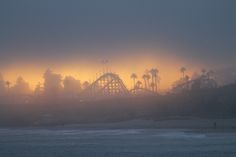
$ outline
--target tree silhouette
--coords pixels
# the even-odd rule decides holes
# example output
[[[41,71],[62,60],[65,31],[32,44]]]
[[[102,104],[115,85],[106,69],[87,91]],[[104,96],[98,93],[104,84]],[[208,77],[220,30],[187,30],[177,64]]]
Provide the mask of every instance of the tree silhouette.
[[[12,88],[12,90],[13,94],[18,95],[27,95],[31,93],[32,91],[30,90],[29,83],[24,80],[20,75],[17,79],[15,84]]]
[[[188,82],[190,78],[187,74],[185,77],[186,82],[187,80]]]
[[[80,81],[71,76],[66,76],[63,81],[64,89],[64,95],[68,97],[76,97],[79,93],[81,90],[81,85]]]
[[[39,81],[35,88],[34,92],[35,96],[36,94],[37,96],[42,94],[42,90],[41,83]]]
[[[187,69],[185,67],[181,67],[180,70],[180,71],[182,74],[183,79],[185,77],[185,73]]]
[[[155,83],[153,82],[151,82],[150,86],[152,90],[153,92],[155,88]]]
[[[85,81],[83,84],[83,89],[89,88],[87,87],[90,85],[88,81]]]
[[[147,84],[147,89],[149,89],[150,85],[150,78],[151,78],[149,74],[147,72],[146,76]]]
[[[150,71],[152,82],[152,84],[155,84],[151,86],[155,86],[153,87],[152,88],[153,91],[157,91],[157,85],[158,79],[157,81],[158,77],[158,74],[159,70],[155,68],[151,69]]]
[[[134,73],[132,73],[131,76],[131,80],[132,78],[134,87],[135,89],[135,84],[136,84],[135,80],[137,79],[137,75]]]
[[[6,88],[5,83],[5,82],[2,75],[1,74],[0,72],[0,95],[5,94],[6,90],[5,86]]]
[[[145,89],[147,89],[147,74],[143,74],[142,79],[143,77]]]
[[[9,92],[10,88],[11,81],[10,83],[10,81],[6,81],[6,84],[8,92]]]
[[[214,71],[212,70],[210,70],[206,73],[207,79],[209,79],[214,75]]]
[[[135,88],[136,87],[137,88],[141,88],[142,82],[141,81],[137,81]]]
[[[48,68],[44,74],[44,94],[48,97],[55,98],[61,94],[63,88],[61,82],[62,84],[62,76],[59,74],[57,74],[53,72],[49,69]]]
[[[206,74],[206,69],[203,68],[201,71],[203,76]]]

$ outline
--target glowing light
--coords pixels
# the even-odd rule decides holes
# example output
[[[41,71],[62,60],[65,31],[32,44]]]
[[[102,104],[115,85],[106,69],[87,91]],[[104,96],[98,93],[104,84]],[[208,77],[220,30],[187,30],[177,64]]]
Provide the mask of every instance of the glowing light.
[[[87,81],[92,82],[102,73],[104,64],[103,66],[101,63],[102,58],[89,58],[83,59],[79,57],[73,57],[72,58],[63,60],[55,61],[51,64],[53,62],[44,63],[43,66],[39,64],[41,62],[35,63],[32,62],[16,63],[2,70],[1,70],[6,80],[10,81],[13,84],[18,76],[22,76],[25,80],[29,82],[32,89],[34,89],[38,82],[43,83],[43,75],[46,69],[48,68],[52,69],[55,73],[59,73],[64,77],[68,75],[75,77],[77,79],[81,80],[81,82]],[[149,55],[145,55],[145,53],[137,53],[138,55],[133,56],[131,52],[130,54],[122,57],[118,56],[113,56],[109,57],[108,69],[113,72],[117,73],[121,78],[129,89],[133,87],[133,83],[130,77],[131,73],[137,73],[139,81],[143,81],[142,76],[147,69],[156,68],[159,70],[159,75],[161,79],[159,90],[163,90],[170,89],[173,82],[178,79],[181,75],[179,71],[180,67],[187,63],[182,59],[177,58],[176,56],[172,56],[164,55],[166,53],[160,53],[163,55]],[[193,67],[187,67],[188,71],[187,72],[191,77],[191,73],[197,69]]]

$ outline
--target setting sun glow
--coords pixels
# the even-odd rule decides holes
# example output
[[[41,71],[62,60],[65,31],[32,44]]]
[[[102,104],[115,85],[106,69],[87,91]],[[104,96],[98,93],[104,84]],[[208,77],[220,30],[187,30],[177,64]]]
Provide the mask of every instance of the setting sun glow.
[[[72,76],[75,78],[80,80],[81,82],[88,81],[91,83],[94,81],[105,72],[112,72],[118,74],[123,81],[126,86],[130,89],[133,87],[133,83],[130,77],[131,73],[136,73],[138,76],[138,80],[143,82],[142,75],[146,72],[152,68],[157,68],[159,71],[160,83],[158,87],[159,91],[165,91],[171,88],[172,83],[176,80],[181,77],[181,73],[179,72],[179,68],[185,64],[185,62],[175,57],[175,58],[168,56],[140,56],[142,55],[133,57],[132,56],[122,57],[111,57],[106,65],[101,63],[102,58],[96,58],[88,59],[85,61],[81,59],[68,59],[62,63],[56,62],[53,66],[46,62],[44,65],[40,65],[37,61],[35,64],[31,63],[26,64],[20,63],[10,66],[2,70],[5,80],[7,80],[14,84],[17,77],[22,76],[30,85],[31,89],[34,89],[39,82],[43,85],[43,75],[46,69],[50,69],[56,73],[61,74],[62,79],[66,76]],[[187,72],[190,76],[195,69],[193,67],[189,67]]]

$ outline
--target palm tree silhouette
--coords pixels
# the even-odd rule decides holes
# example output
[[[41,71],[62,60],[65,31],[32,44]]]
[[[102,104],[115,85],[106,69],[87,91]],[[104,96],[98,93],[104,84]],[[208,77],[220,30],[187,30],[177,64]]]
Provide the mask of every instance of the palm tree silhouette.
[[[150,85],[150,78],[151,78],[149,74],[147,72],[146,76],[147,84],[147,89],[149,89]]]
[[[156,80],[157,86],[160,85],[161,78],[157,75]]]
[[[187,69],[185,67],[181,67],[180,70],[181,74],[182,72],[183,78],[185,77],[185,73]]]
[[[151,89],[154,91],[157,91],[157,78],[159,70],[155,68],[152,68],[150,71],[152,82],[153,85],[151,86],[155,86]]]
[[[155,88],[155,83],[153,82],[151,82],[150,86],[152,90],[153,92]]]
[[[131,79],[133,79],[133,84],[135,89],[135,84],[136,84],[135,80],[137,79],[137,75],[134,73],[131,74]]]
[[[137,81],[136,86],[136,88],[141,88],[142,82],[141,81]]]
[[[10,85],[11,83],[8,81],[4,82],[6,83],[8,91],[9,93]]]
[[[206,74],[206,69],[203,68],[201,71],[203,76]]]
[[[145,89],[147,89],[147,74],[143,74],[142,79],[143,77]]]

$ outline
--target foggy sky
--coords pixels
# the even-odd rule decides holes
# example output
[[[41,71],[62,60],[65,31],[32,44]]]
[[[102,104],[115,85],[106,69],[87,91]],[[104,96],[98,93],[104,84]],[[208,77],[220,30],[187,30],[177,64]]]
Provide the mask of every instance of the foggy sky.
[[[202,62],[208,62],[226,64],[234,64],[236,49],[236,17],[236,2],[233,0],[82,0],[1,0],[0,5],[0,55],[1,61],[0,65],[11,64],[17,60],[31,59],[32,60],[43,60],[47,58],[62,58],[75,55],[88,56],[101,56],[116,55],[125,56],[127,52],[117,54],[112,50],[129,47],[148,48],[166,48],[171,51],[164,52],[186,58],[193,58],[197,61]],[[135,55],[135,52],[131,52]]]

